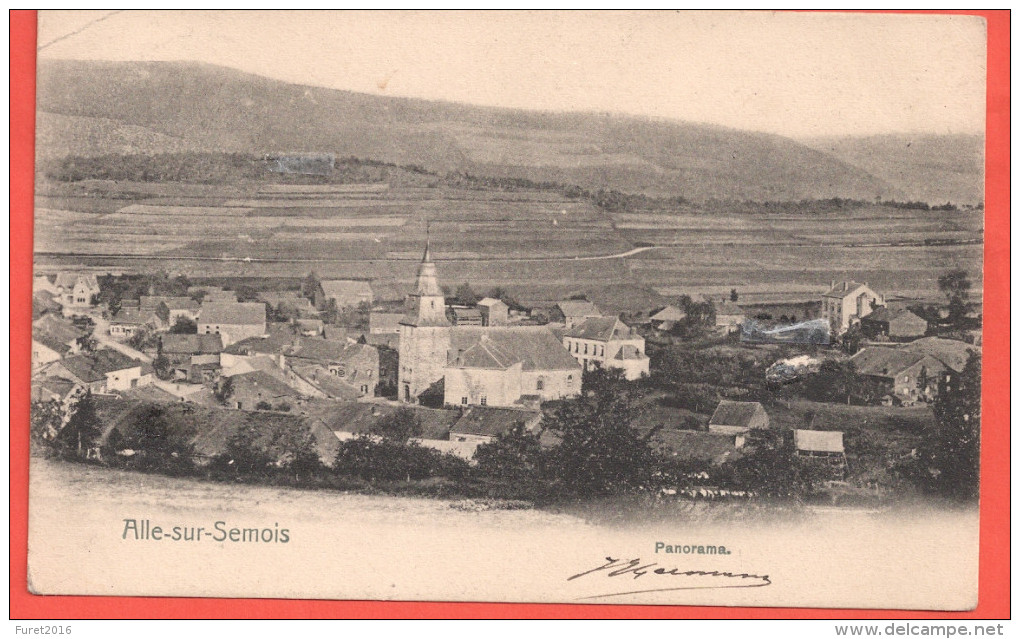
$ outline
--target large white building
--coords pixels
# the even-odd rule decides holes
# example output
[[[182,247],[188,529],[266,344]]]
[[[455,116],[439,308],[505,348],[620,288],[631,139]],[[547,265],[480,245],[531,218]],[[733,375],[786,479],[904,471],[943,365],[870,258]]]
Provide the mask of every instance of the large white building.
[[[854,324],[877,308],[885,305],[884,298],[873,290],[865,283],[859,283],[851,281],[832,282],[830,290],[822,296],[822,306],[821,313],[822,317],[829,321],[831,331],[833,335],[840,335],[844,333]]]
[[[554,334],[546,327],[454,326],[447,319],[444,296],[438,282],[437,272],[428,243],[418,271],[415,289],[406,299],[406,315],[400,323],[398,389],[400,400],[407,402],[417,402],[423,393],[442,384],[444,404],[509,406],[529,398],[545,400],[576,396],[581,389],[581,366],[561,348]]]
[[[649,374],[649,359],[645,351],[645,339],[616,317],[590,317],[564,332],[562,343],[569,353],[586,370],[596,366],[623,370],[626,379],[633,380]]]

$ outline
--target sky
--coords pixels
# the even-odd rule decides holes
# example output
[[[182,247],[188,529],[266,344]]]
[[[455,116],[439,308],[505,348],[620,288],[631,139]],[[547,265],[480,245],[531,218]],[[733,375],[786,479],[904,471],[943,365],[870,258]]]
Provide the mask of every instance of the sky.
[[[552,111],[589,111],[622,113],[706,123],[796,137],[898,133],[982,133],[985,113],[985,21],[969,16],[948,16],[765,12],[353,12],[40,11],[38,39],[39,57],[116,60],[192,60],[227,66],[290,82],[366,93]]]

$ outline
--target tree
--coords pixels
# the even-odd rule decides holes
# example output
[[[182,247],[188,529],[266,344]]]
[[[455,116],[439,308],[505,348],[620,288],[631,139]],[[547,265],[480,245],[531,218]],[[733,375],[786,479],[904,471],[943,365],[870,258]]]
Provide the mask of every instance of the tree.
[[[301,295],[313,301],[320,284],[319,277],[313,269],[303,280],[301,286]]]
[[[734,287],[730,292],[730,301],[734,303],[738,302],[739,296],[737,291]]]
[[[941,495],[957,499],[968,500],[977,498],[979,485],[981,394],[981,357],[972,352],[961,372],[951,372],[940,380],[938,387],[938,396],[933,407],[935,418],[935,427],[926,436],[918,450],[918,460],[921,467],[921,477],[930,489]]]
[[[274,464],[274,459],[267,449],[258,424],[255,420],[249,419],[228,439],[224,452],[218,456],[217,465],[231,469],[235,473],[243,475],[266,474]]]
[[[818,482],[824,479],[824,470],[817,464],[797,457],[792,447],[784,443],[780,434],[770,430],[752,431],[754,435],[753,451],[734,461],[728,462],[719,470],[723,482],[738,489],[754,492],[766,496],[783,499],[796,499],[810,492]]]
[[[474,306],[480,299],[468,282],[465,282],[456,288],[456,297],[459,304],[467,306]]]
[[[219,381],[215,385],[213,393],[215,398],[222,403],[226,403],[233,394],[233,378],[228,376],[229,377],[221,377]]]
[[[33,442],[51,444],[58,433],[65,417],[65,411],[60,401],[54,400],[32,402],[30,414],[30,431]]]
[[[173,334],[197,334],[197,323],[186,316],[180,315],[176,319],[169,332]]]
[[[969,301],[972,284],[966,271],[961,269],[956,269],[938,277],[938,286],[940,291],[947,298],[949,314],[948,320],[950,324],[957,328],[963,328],[966,321],[966,316],[971,307]]]
[[[485,474],[499,479],[516,480],[534,479],[542,476],[544,469],[544,454],[537,435],[526,430],[523,423],[517,423],[494,441],[480,445],[476,450],[474,456],[479,471]]]
[[[647,443],[630,426],[635,416],[633,391],[621,384],[584,397],[564,402],[547,417],[546,427],[561,436],[561,442],[551,453],[550,467],[564,486],[583,496],[605,495],[630,490],[649,485],[654,465],[652,453]]]
[[[120,449],[131,449],[135,451],[134,464],[144,468],[180,471],[190,467],[192,450],[186,434],[175,433],[163,406],[153,405],[146,408],[133,422],[133,429],[128,435],[123,437],[119,445]]]
[[[316,449],[315,438],[307,424],[302,422],[298,428],[283,430],[280,439],[276,444],[279,451],[281,468],[292,474],[296,480],[312,477],[323,470],[321,459]]]
[[[157,306],[155,310],[155,313],[159,319],[163,322],[163,325],[169,324],[170,320],[170,312],[169,308],[165,302],[161,301]]]
[[[419,437],[422,433],[422,423],[416,411],[408,407],[400,407],[395,411],[375,422],[370,429],[371,433],[385,439],[403,444],[413,437]]]
[[[75,342],[80,352],[85,353],[95,353],[98,347],[98,341],[94,336],[93,331],[89,331],[88,333],[77,338]]]
[[[90,391],[86,391],[70,409],[70,418],[57,435],[56,439],[58,446],[66,457],[88,458],[93,457],[97,454],[99,442],[102,435],[102,431],[96,410],[94,397]]]
[[[863,334],[859,324],[854,324],[842,335],[840,345],[842,350],[848,354],[852,355],[856,353],[860,350],[863,340]]]
[[[321,315],[323,322],[330,325],[337,325],[340,315],[335,298],[330,298],[327,303],[326,306]]]

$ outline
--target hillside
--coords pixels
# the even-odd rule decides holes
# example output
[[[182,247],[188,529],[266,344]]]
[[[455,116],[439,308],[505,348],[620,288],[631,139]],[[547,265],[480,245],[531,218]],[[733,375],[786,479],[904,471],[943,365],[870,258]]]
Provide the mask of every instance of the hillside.
[[[773,200],[832,197],[866,199],[903,197],[901,190],[866,170],[784,137],[674,121],[589,113],[554,114],[385,97],[290,84],[221,67],[191,63],[137,63],[42,60],[38,70],[39,152],[41,159],[65,154],[148,153],[194,150],[255,152],[325,151],[403,164],[417,164],[436,171],[464,171],[481,175],[519,177],[655,195],[681,195],[691,199],[730,198]]]
[[[984,138],[978,135],[907,135],[903,134],[849,138],[817,138],[804,140],[805,144],[882,178],[901,191],[906,198],[934,203],[954,202],[960,204],[975,204],[983,200]]]

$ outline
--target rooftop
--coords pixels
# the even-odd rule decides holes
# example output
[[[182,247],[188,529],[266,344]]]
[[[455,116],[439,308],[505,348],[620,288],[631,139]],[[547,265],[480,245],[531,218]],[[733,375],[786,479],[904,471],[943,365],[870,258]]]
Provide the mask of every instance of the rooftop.
[[[601,313],[594,303],[586,300],[565,300],[555,304],[566,317],[597,317]]]
[[[261,302],[237,303],[228,303],[208,303],[202,304],[201,309],[200,321],[204,324],[237,325],[266,325],[266,313],[265,304]]]
[[[559,340],[545,327],[462,327],[451,328],[450,344],[452,359],[449,365],[453,367],[505,369],[519,362],[524,370],[578,370],[580,365],[563,347]]]
[[[92,382],[105,380],[108,373],[142,366],[142,362],[134,360],[118,351],[103,349],[91,354],[79,354],[60,361],[62,366],[77,378],[85,382]]]
[[[517,425],[526,427],[533,426],[542,418],[539,411],[511,408],[500,408],[476,406],[468,409],[463,415],[453,426],[450,432],[455,433],[494,437],[504,434]]]
[[[839,431],[824,431],[804,430],[794,429],[793,434],[795,448],[799,451],[812,452],[844,453],[843,437],[843,433]]]
[[[163,353],[174,354],[214,354],[219,353],[223,350],[222,337],[218,334],[175,334],[170,333],[160,336]]]
[[[752,419],[759,410],[764,410],[762,406],[759,402],[743,402],[728,400],[721,400],[710,420],[709,425],[749,427]]]
[[[633,337],[630,328],[616,317],[590,317],[575,326],[564,331],[564,337],[602,341],[608,341],[612,339],[627,339]]]

